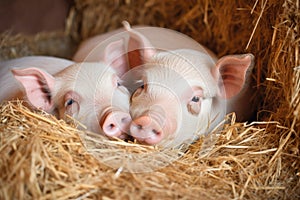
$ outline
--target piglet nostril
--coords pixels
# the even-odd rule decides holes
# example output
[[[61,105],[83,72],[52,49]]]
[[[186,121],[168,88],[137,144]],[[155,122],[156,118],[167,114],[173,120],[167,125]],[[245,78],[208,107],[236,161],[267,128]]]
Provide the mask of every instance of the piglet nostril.
[[[115,128],[115,124],[109,124],[108,128],[111,129]]]
[[[155,135],[159,135],[160,133],[160,132],[154,129],[152,131]]]
[[[140,125],[135,126],[140,130],[144,129],[143,128],[143,127],[144,126]]]

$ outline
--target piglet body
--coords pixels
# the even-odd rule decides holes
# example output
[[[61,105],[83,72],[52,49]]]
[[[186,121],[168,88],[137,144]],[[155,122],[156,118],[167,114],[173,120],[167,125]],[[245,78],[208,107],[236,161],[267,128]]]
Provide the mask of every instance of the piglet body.
[[[75,63],[74,62],[66,59],[57,58],[46,56],[28,56],[24,57],[5,61],[0,62],[0,78],[1,76],[0,83],[1,87],[0,94],[0,102],[7,100],[19,98],[22,99],[24,98],[24,94],[21,86],[15,78],[11,72],[12,69],[17,69],[28,68],[32,67],[39,68],[46,71],[50,74],[54,75],[65,68]]]
[[[141,48],[140,44],[131,44],[131,38],[125,28],[122,28],[106,33],[89,38],[81,43],[77,50],[72,59],[77,62],[81,62],[85,61],[92,62],[96,62],[104,58],[104,51],[105,47],[114,42],[119,41],[123,43],[123,47],[119,47],[125,49],[127,53],[134,50]],[[142,26],[134,26],[133,29],[140,33],[151,42],[151,43],[156,49],[163,50],[189,49],[191,49],[203,52],[207,52],[208,50],[204,48],[204,47],[187,36],[178,32],[168,29],[156,27]]]
[[[59,118],[64,118],[68,115],[73,117],[79,121],[92,131],[105,134],[108,136],[123,137],[128,130],[131,119],[129,113],[129,94],[126,88],[119,84],[119,80],[115,70],[110,63],[99,62],[97,63],[76,63],[72,61],[52,57],[38,56],[26,57],[2,62],[0,64],[1,89],[0,94],[1,101],[15,99],[24,99],[31,108],[38,108],[55,115]]]

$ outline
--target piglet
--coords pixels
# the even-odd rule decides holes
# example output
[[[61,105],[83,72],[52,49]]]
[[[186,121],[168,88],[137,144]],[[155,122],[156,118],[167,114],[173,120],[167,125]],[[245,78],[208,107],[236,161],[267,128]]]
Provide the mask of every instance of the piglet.
[[[76,119],[86,126],[88,130],[95,132],[104,134],[110,137],[118,137],[123,138],[129,127],[131,120],[129,113],[129,94],[126,88],[122,86],[118,76],[117,77],[115,69],[123,67],[110,62],[109,58],[105,58],[105,62],[92,63],[77,63],[67,60],[58,58],[42,56],[33,56],[31,57],[26,57],[0,62],[0,82],[1,86],[0,97],[1,102],[5,100],[10,100],[18,98],[26,101],[31,108],[38,108],[55,115],[59,118],[64,118],[68,115]],[[106,48],[108,54],[114,53],[116,44],[112,44]]]
[[[192,40],[187,38],[180,40],[172,41],[183,48],[173,50],[158,48],[150,44],[153,42],[139,32],[132,29],[127,23],[125,26],[130,36],[129,43],[134,44],[140,55],[135,57],[137,63],[141,63],[141,67],[135,66],[138,71],[135,76],[141,84],[139,88],[134,92],[131,98],[131,102],[130,111],[133,121],[130,127],[130,132],[132,136],[141,141],[148,144],[157,144],[168,147],[175,147],[185,143],[190,143],[196,139],[200,134],[205,134],[211,131],[222,121],[227,113],[236,112],[238,120],[245,120],[252,115],[252,110],[249,106],[249,101],[251,93],[249,87],[249,77],[253,64],[253,54],[233,55],[225,56],[219,59],[203,46],[198,49],[184,47],[186,43]],[[165,33],[171,38],[179,33],[166,31]]]

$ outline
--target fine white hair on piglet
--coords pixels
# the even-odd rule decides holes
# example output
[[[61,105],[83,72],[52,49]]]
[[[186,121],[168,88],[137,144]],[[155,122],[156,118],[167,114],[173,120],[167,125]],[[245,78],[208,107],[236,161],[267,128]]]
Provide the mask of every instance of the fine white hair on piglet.
[[[208,54],[191,50],[182,49],[184,50],[177,50],[165,52],[160,52],[156,55],[147,63],[148,67],[146,65],[145,71],[150,71],[147,74],[148,80],[151,77],[158,79],[157,77],[165,75],[168,77],[161,77],[160,80],[169,82],[170,81],[176,82],[173,78],[167,75],[170,71],[174,71],[176,73],[182,78],[192,85],[195,84],[199,85],[200,87],[204,89],[204,96],[209,97],[214,97],[217,93],[217,87],[211,87],[216,85],[216,80],[210,75],[210,71],[214,66],[214,61]],[[165,68],[169,68],[169,70],[158,70],[150,66],[160,66]]]

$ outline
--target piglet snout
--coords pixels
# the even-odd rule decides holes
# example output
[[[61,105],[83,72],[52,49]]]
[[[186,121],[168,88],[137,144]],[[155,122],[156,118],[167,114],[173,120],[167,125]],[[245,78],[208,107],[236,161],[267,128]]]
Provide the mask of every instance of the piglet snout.
[[[120,111],[111,111],[113,112],[109,112],[104,118],[104,120],[102,124],[100,124],[105,134],[110,137],[117,137],[121,138],[126,134],[129,132],[129,128],[131,121],[131,116],[127,113]]]
[[[148,144],[156,144],[160,142],[163,138],[163,132],[162,125],[160,120],[155,118],[148,115],[145,115],[138,118],[134,119],[130,126],[130,134],[136,139],[140,141],[144,142]]]

